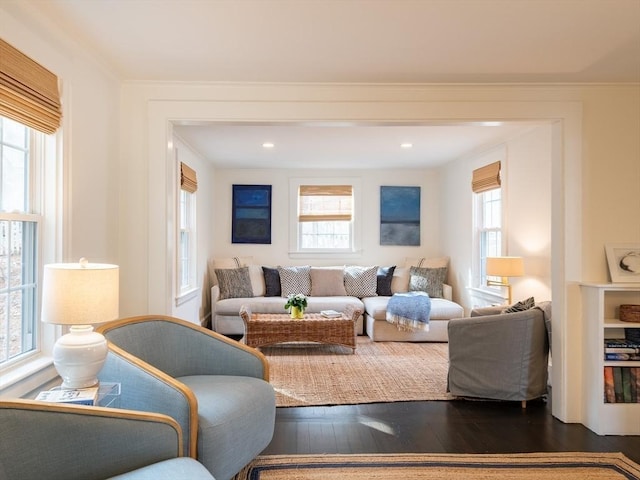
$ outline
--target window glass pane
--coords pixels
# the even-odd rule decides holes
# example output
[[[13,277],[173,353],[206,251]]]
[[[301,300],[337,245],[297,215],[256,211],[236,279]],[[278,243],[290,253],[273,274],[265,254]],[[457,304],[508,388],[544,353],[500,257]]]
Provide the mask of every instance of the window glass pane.
[[[28,127],[7,118],[0,118],[2,122],[2,143],[24,149],[27,149],[28,143]]]
[[[9,212],[25,212],[26,208],[25,201],[25,185],[26,173],[27,151],[16,149],[5,145],[2,150],[2,195],[1,199],[2,205],[2,210]]]
[[[8,221],[4,220],[0,222],[0,323],[0,362],[5,361],[32,350],[36,348],[35,335],[36,308],[36,283],[37,271],[35,250],[37,222]]]

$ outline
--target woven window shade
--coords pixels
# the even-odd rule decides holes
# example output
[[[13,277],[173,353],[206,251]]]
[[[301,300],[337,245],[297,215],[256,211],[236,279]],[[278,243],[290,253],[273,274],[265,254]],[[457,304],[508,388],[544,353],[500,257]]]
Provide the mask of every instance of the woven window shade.
[[[181,174],[181,189],[186,191],[190,193],[195,193],[197,190],[197,176],[195,170],[194,170],[184,163],[180,162]]]
[[[62,115],[57,76],[0,38],[0,114],[46,134],[53,134],[60,127]]]
[[[327,221],[350,221],[352,218],[352,185],[301,185],[299,188],[299,211],[298,222]]]
[[[499,188],[501,185],[500,171],[501,167],[501,162],[499,161],[474,170],[472,178],[472,189],[474,193],[480,193],[494,189]]]

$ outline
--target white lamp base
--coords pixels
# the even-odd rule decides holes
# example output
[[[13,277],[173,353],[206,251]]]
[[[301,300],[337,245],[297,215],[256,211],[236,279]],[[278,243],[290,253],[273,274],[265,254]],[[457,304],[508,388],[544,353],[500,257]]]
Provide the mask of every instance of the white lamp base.
[[[63,380],[62,387],[72,389],[87,388],[98,384],[97,376],[105,362],[107,354],[107,341],[103,335],[93,331],[93,327],[89,325],[75,325],[70,327],[70,332],[57,340],[53,349],[54,366]]]

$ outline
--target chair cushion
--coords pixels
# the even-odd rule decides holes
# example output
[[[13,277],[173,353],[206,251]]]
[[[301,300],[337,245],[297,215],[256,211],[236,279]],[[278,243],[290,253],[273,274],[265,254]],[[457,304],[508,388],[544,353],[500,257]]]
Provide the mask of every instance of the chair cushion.
[[[197,375],[176,378],[192,390],[198,401],[198,460],[204,464],[213,466],[211,472],[215,478],[224,479],[230,478],[238,472],[236,465],[246,465],[253,459],[269,444],[272,439],[275,419],[275,394],[272,386],[266,381],[251,377]]]
[[[112,477],[108,480],[174,480],[180,478],[187,478],[191,480],[215,480],[205,467],[193,458],[184,457],[167,460],[132,471],[124,474]]]

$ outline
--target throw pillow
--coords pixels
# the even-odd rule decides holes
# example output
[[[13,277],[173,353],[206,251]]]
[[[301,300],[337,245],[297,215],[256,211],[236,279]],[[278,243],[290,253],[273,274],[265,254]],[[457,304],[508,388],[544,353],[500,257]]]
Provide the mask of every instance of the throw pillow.
[[[535,302],[534,297],[530,297],[525,300],[519,301],[501,311],[503,313],[514,313],[529,310],[535,306]]]
[[[394,273],[396,266],[391,266],[389,267],[379,267],[377,271],[377,286],[376,291],[377,295],[382,296],[389,296],[393,295],[391,288]]]
[[[281,297],[281,287],[280,276],[277,268],[266,267],[264,266],[262,267],[265,284],[265,297]]]
[[[244,257],[240,257],[218,258],[208,261],[208,268],[210,280],[210,284],[213,286],[218,284],[217,277],[215,271],[217,269],[230,269],[248,266],[253,264],[253,256],[248,256]]]
[[[354,296],[360,298],[377,296],[376,292],[377,288],[377,273],[378,267],[376,266],[371,267],[347,266],[344,271],[344,283],[347,295]]]
[[[319,268],[311,267],[310,273],[311,283],[311,296],[343,296],[347,295],[344,284],[344,268],[333,268],[329,267],[325,268]]]
[[[284,297],[297,294],[310,295],[311,291],[310,266],[286,267],[277,266],[280,278],[281,286],[281,295]]]
[[[446,278],[448,269],[447,267],[431,268],[411,267],[410,270],[409,291],[421,291],[426,292],[431,298],[443,298],[443,284]]]
[[[215,273],[217,277],[220,290],[220,295],[219,300],[230,298],[238,298],[253,297],[253,292],[250,279],[249,271],[248,267],[240,267],[242,268],[228,269],[215,269]]]

